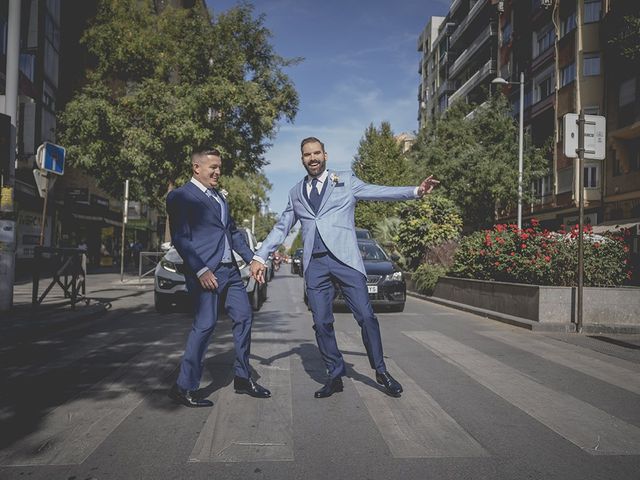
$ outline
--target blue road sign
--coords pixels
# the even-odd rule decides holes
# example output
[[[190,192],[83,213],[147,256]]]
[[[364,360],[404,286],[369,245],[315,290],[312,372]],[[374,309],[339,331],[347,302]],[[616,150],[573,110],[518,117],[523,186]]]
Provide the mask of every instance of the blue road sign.
[[[45,142],[42,150],[40,154],[42,155],[41,160],[40,168],[46,171],[59,175],[64,175],[65,149],[62,147],[51,143]]]

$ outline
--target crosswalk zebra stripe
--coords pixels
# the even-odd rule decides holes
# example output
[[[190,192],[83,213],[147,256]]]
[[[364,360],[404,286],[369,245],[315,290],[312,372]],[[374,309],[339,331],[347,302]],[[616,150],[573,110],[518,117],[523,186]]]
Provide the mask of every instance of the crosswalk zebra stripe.
[[[572,369],[634,393],[640,395],[640,367],[634,363],[619,359],[613,364],[609,356],[578,346],[548,338],[543,342],[530,334],[526,335],[504,332],[484,331],[480,334],[533,354],[542,358]]]
[[[479,383],[588,453],[595,455],[640,455],[640,428],[625,422],[587,403],[565,393],[555,391],[537,382],[529,377],[489,356],[437,332],[422,332],[402,332],[434,352],[447,361],[461,369],[474,380]]]
[[[421,388],[391,360],[386,360],[388,369],[404,388],[401,398],[391,398],[379,389],[352,378],[354,385],[393,456],[397,458],[477,457],[489,456],[483,447],[466,432],[452,417],[448,415],[432,397]],[[371,369],[365,355],[357,354],[345,355],[358,373],[372,375],[374,383],[375,375]],[[365,352],[362,343],[341,332],[337,332],[338,342],[344,351],[357,352]]]
[[[14,443],[8,448],[0,453],[0,465],[7,466],[50,465],[66,465],[81,464],[118,426],[143,400],[147,392],[156,388],[175,369],[175,363],[181,355],[177,352],[167,354],[167,344],[163,341],[154,343],[128,361],[126,365],[118,369],[88,390],[54,410],[42,419],[42,424],[37,431]],[[158,363],[158,358],[162,358],[164,362]]]
[[[272,391],[272,397],[267,399],[258,399],[243,395],[236,394],[233,389],[233,382],[220,391],[210,414],[197,440],[189,459],[190,462],[234,462],[257,461],[290,461],[294,460],[293,445],[293,417],[290,360],[290,355],[278,356],[290,348],[289,344],[273,338],[272,333],[254,333],[252,340],[252,357],[265,358],[265,363],[253,364],[260,376],[259,383]]]

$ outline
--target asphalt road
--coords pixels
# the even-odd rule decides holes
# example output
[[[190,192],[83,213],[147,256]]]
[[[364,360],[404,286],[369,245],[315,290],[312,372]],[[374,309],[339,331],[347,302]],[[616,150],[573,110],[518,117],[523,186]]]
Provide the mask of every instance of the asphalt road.
[[[90,320],[63,325],[60,329],[39,330],[33,335],[0,338],[0,479],[314,479],[640,479],[640,338],[636,336],[593,337],[574,334],[537,334],[410,297],[404,313],[379,313],[388,370],[405,386],[402,398],[389,398],[377,385],[364,353],[357,324],[349,313],[336,313],[336,331],[348,368],[344,392],[323,400],[312,397],[324,380],[324,370],[314,338],[310,313],[302,302],[302,279],[282,270],[269,285],[269,299],[254,318],[252,364],[259,382],[272,390],[273,398],[261,401],[232,392],[232,348],[229,318],[221,319],[206,359],[205,377],[201,385],[215,404],[212,409],[190,409],[172,404],[165,394],[177,374],[177,366],[190,324],[190,314],[179,311],[161,315],[154,312],[151,287],[94,278],[90,295],[112,303],[108,313]]]

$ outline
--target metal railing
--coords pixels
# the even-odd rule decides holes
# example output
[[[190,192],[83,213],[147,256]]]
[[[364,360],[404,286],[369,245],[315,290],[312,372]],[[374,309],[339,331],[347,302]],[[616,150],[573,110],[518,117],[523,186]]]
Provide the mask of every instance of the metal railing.
[[[165,252],[140,252],[138,262],[138,272],[139,282],[143,278],[153,273],[160,259],[164,256]]]
[[[34,251],[33,283],[32,292],[32,305],[36,306],[40,304],[57,284],[63,291],[64,297],[70,299],[71,308],[75,310],[75,304],[81,301],[89,302],[85,297],[86,291],[86,250],[74,248],[58,248],[35,246]],[[39,291],[40,277],[45,273],[52,273],[52,280],[40,296]]]

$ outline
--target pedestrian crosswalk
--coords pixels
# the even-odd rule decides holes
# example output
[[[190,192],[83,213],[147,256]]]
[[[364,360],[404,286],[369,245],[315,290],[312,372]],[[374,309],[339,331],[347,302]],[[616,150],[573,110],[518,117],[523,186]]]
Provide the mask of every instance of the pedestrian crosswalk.
[[[470,344],[465,338],[426,329],[397,331],[419,352],[432,355],[452,366],[464,381],[476,388],[487,389],[511,407],[524,413],[532,421],[590,455],[640,455],[640,427],[631,419],[626,419],[543,381]],[[317,384],[293,365],[299,359],[291,353],[296,347],[293,337],[277,335],[266,328],[253,333],[252,361],[260,377],[259,381],[273,392],[272,399],[259,400],[234,393],[231,378],[211,395],[216,405],[210,409],[185,461],[193,463],[274,462],[291,462],[296,460],[295,430],[296,426],[294,386],[304,385],[311,393]],[[151,344],[88,391],[49,411],[35,432],[2,444],[7,446],[0,448],[0,466],[83,464],[123,422],[128,422],[134,409],[149,401],[150,394],[166,388],[179,359],[181,342],[157,342]],[[496,455],[496,451],[466,427],[449,404],[439,402],[424,384],[413,378],[398,362],[388,358],[387,367],[405,388],[401,398],[390,398],[376,383],[359,336],[356,332],[337,331],[337,338],[350,369],[345,380],[345,390],[355,391],[354,400],[361,403],[390,456],[397,459],[426,458],[481,458]],[[597,380],[603,385],[613,385],[640,402],[640,368],[638,364],[607,356],[582,347],[509,329],[479,331],[478,338],[497,342]],[[231,337],[222,335],[211,348],[215,352],[229,352]],[[310,402],[311,409],[320,402],[334,402],[346,396],[347,392],[325,400]]]

